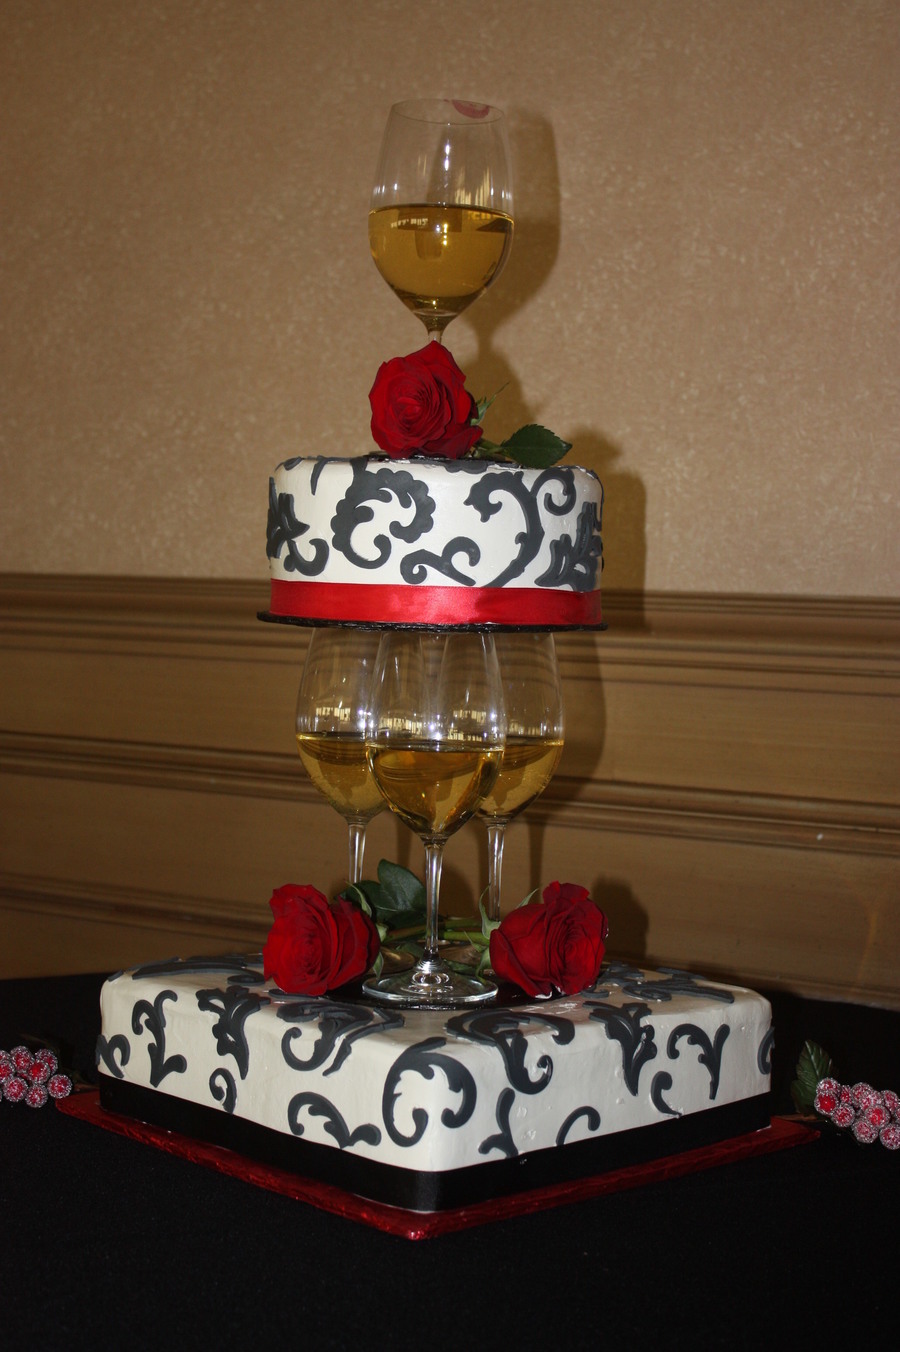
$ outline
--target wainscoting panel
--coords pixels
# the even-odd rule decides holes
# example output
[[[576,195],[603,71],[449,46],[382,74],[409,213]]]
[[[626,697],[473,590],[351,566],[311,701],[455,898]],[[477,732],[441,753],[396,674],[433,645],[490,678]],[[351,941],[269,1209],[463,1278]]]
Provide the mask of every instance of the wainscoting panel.
[[[555,877],[588,885],[610,915],[610,952],[784,989],[900,1007],[900,601],[715,595],[608,595],[605,635],[567,634],[557,638],[567,711],[567,745],[559,774],[543,798],[509,829],[504,875],[505,908]],[[293,706],[308,635],[302,629],[257,622],[267,588],[251,582],[0,576],[0,977],[109,969],[150,958],[259,948],[269,924],[268,896],[283,881],[310,882],[333,895],[346,873],[346,829],[305,780],[293,745]],[[473,909],[486,875],[485,833],[473,823],[448,842],[444,898],[453,911]],[[421,871],[420,843],[385,812],[369,827],[367,873],[385,856]]]

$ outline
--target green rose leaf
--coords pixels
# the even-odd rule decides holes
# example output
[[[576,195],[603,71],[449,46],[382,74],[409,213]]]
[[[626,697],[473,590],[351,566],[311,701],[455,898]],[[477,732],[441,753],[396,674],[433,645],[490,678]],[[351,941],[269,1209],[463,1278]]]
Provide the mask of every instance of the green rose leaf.
[[[530,424],[521,428],[502,443],[499,449],[511,459],[524,466],[532,468],[546,468],[556,463],[565,456],[571,448],[571,444],[564,441],[554,433],[539,425]]]
[[[804,1043],[796,1068],[796,1077],[791,1086],[791,1095],[797,1111],[802,1114],[814,1114],[814,1103],[817,1086],[820,1080],[833,1074],[833,1063],[829,1054],[816,1043],[808,1040]]]
[[[379,926],[385,926],[387,930],[405,929],[424,923],[426,904],[426,893],[422,881],[408,870],[391,861],[381,860],[377,868],[378,880],[364,880],[353,890],[361,892]]]

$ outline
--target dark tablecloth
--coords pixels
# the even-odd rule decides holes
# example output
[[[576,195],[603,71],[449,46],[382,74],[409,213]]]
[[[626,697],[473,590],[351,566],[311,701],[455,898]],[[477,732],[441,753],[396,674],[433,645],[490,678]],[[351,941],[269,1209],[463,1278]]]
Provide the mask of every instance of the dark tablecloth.
[[[764,1348],[776,1343],[813,1348],[861,1345],[877,1333],[896,1342],[899,1323],[897,1282],[900,1152],[858,1145],[844,1134],[678,1179],[415,1243],[327,1214],[65,1116],[50,1106],[37,1110],[3,1102],[0,1109],[0,1341],[9,1348],[251,1348],[332,1349],[381,1347],[598,1348]],[[771,995],[776,1019],[774,1110],[790,1113],[789,1083],[805,1037],[831,1051],[844,1077],[900,1091],[900,1013]],[[101,975],[0,982],[0,1047],[9,1049],[29,1034],[62,1045],[64,1067],[92,1079]]]

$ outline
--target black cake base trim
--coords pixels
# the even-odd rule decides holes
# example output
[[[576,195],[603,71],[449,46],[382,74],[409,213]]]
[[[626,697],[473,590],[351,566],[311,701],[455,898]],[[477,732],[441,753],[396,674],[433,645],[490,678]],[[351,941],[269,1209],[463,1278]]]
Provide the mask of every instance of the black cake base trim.
[[[373,630],[385,629],[406,631],[499,632],[503,633],[512,632],[602,632],[607,630],[609,624],[603,620],[591,624],[518,624],[491,622],[465,624],[451,623],[407,623],[400,621],[368,621],[309,618],[278,614],[268,611],[257,611],[257,619],[269,623],[305,627],[330,627]]]
[[[766,1094],[633,1130],[449,1171],[427,1173],[382,1163],[274,1130],[213,1108],[100,1074],[99,1099],[104,1109],[201,1141],[236,1151],[241,1155],[370,1200],[414,1212],[439,1212],[615,1171],[721,1142],[769,1126],[770,1101]]]

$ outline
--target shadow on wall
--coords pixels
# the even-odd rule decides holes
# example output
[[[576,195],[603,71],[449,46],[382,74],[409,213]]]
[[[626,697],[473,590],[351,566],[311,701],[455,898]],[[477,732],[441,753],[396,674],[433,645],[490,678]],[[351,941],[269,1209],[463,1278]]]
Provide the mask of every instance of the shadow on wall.
[[[497,441],[522,425],[541,420],[541,413],[527,399],[515,370],[493,344],[497,331],[535,296],[552,272],[559,252],[561,220],[559,171],[552,124],[527,109],[515,108],[508,111],[513,162],[516,167],[515,201],[516,232],[508,264],[490,293],[489,304],[475,303],[464,316],[478,343],[477,357],[467,368],[467,384],[477,399],[504,391],[490,417],[503,421],[487,431]],[[645,584],[646,558],[646,493],[641,478],[616,466],[624,451],[595,428],[583,424],[552,429],[573,444],[572,461],[596,472],[605,490],[603,529],[605,564],[604,586],[641,592]]]

